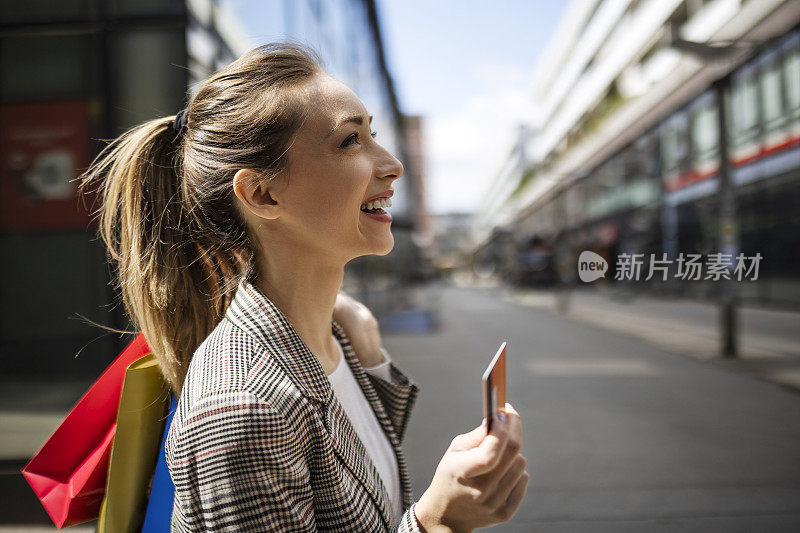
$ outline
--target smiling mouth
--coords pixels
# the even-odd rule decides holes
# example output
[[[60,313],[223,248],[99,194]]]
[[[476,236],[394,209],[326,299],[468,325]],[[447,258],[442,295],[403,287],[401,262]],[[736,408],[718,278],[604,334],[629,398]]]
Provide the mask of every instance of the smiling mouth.
[[[389,214],[384,209],[392,206],[391,198],[390,200],[387,196],[386,198],[380,198],[373,201],[368,202],[361,204],[360,209],[364,212],[370,214]]]

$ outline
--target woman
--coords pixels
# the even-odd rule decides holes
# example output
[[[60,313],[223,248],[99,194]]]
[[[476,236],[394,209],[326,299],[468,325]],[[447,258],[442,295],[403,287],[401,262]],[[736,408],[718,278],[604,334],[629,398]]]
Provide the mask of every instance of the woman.
[[[389,215],[374,215],[373,197],[390,198],[392,183],[404,173],[402,164],[374,140],[367,109],[349,88],[326,74],[317,55],[299,44],[275,43],[250,51],[202,84],[184,112],[135,127],[111,144],[88,171],[83,185],[102,178],[101,231],[116,268],[127,311],[144,333],[179,403],[165,443],[168,468],[176,486],[171,531],[467,531],[510,519],[524,496],[528,480],[521,444],[521,419],[507,403],[507,416],[486,435],[485,424],[455,438],[439,464],[429,489],[414,503],[401,443],[418,388],[383,351],[376,319],[364,306],[339,292],[346,262],[361,255],[385,255],[394,247]]]

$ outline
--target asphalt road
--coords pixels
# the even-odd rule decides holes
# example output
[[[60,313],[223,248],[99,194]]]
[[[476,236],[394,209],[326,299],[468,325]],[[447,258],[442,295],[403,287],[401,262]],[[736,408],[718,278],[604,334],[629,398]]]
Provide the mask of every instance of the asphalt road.
[[[433,333],[410,336],[384,334],[384,341],[394,360],[420,384],[420,393],[407,430],[404,445],[417,499],[429,484],[439,460],[453,437],[476,427],[482,420],[480,376],[501,342],[508,342],[509,402],[521,413],[524,425],[523,451],[532,477],[525,499],[513,520],[490,529],[499,532],[597,532],[688,531],[707,532],[800,531],[800,393],[666,350],[642,340],[564,318],[548,310],[515,304],[501,297],[499,289],[475,289],[441,286],[437,288],[440,328]]]

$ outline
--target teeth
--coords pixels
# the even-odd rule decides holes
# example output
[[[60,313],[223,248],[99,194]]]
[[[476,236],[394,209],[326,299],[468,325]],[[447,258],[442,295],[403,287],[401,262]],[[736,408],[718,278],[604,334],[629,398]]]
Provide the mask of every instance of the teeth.
[[[387,208],[392,206],[391,199],[387,198],[382,198],[377,200],[366,203],[367,204],[362,204],[362,208],[372,209],[381,208]]]

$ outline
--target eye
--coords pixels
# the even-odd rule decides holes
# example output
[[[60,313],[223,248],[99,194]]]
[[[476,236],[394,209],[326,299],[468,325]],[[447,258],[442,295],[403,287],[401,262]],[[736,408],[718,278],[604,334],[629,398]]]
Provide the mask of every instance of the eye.
[[[360,135],[356,132],[349,136],[340,146],[343,148],[349,146],[351,143],[351,141],[357,140],[359,136]],[[376,137],[377,133],[376,131],[373,131],[369,134],[374,138]]]

